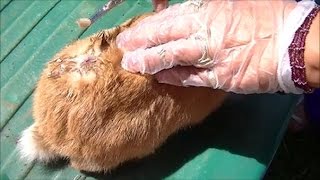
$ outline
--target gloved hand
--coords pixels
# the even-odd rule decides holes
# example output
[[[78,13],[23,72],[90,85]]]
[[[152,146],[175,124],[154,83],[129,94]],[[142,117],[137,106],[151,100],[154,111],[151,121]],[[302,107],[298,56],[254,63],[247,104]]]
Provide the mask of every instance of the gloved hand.
[[[120,34],[117,39],[117,45],[125,51],[121,66],[128,71],[144,73],[155,74],[159,82],[185,86],[204,86],[239,93],[260,93],[282,91],[299,93],[301,89],[296,89],[291,80],[291,74],[289,62],[287,55],[287,49],[294,35],[294,31],[299,27],[306,15],[288,18],[289,13],[298,6],[295,1],[244,1],[220,1],[193,0],[172,6],[155,15],[142,20],[140,24],[135,27]],[[303,5],[303,12],[309,11],[312,7],[309,2]]]

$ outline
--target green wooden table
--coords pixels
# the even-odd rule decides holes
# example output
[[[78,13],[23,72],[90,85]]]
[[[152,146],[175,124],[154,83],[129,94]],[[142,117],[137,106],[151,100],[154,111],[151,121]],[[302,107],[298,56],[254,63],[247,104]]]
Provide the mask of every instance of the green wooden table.
[[[19,159],[16,148],[16,141],[21,131],[32,123],[31,109],[33,90],[44,65],[57,51],[73,40],[87,36],[99,30],[112,27],[135,15],[151,10],[151,0],[128,0],[112,11],[87,30],[80,30],[75,23],[78,18],[90,16],[106,2],[102,0],[89,0],[85,1],[73,0],[1,0],[1,53],[0,57],[1,65],[1,119],[0,123],[1,131],[1,179],[88,179],[99,178],[122,179],[256,179],[262,178],[276,151],[286,129],[291,110],[297,100],[297,96],[287,95],[255,95],[245,96],[235,95],[230,98],[219,111],[211,116],[202,124],[189,130],[183,131],[172,137],[154,154],[140,161],[128,163],[107,176],[92,174],[83,174],[65,166],[48,168],[39,164],[27,164]],[[170,1],[174,3],[179,1]]]

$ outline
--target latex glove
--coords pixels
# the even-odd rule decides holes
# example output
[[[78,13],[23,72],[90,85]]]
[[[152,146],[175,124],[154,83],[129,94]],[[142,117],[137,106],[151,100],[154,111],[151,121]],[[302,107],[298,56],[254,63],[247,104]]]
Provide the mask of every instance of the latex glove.
[[[282,91],[300,93],[301,89],[296,89],[290,80],[291,74],[289,62],[283,65],[283,60],[294,33],[291,22],[286,22],[289,14],[298,4],[294,1],[244,1],[207,1],[195,0],[175,5],[153,16],[146,18],[136,27],[122,33],[117,37],[117,45],[125,51],[121,66],[128,71],[144,73],[155,74],[159,82],[185,86],[202,86],[240,93],[258,93]],[[298,21],[296,16],[294,22],[299,27]]]

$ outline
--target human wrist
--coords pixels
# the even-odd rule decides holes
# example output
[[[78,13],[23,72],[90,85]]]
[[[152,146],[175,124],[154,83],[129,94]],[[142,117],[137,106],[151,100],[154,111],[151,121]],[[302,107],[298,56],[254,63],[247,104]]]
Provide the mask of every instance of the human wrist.
[[[297,5],[289,14],[285,21],[284,25],[278,36],[279,38],[279,56],[278,73],[277,77],[280,87],[280,89],[286,93],[291,93],[300,94],[306,92],[312,92],[313,88],[308,84],[306,76],[305,56],[306,41],[306,37],[309,33],[310,27],[316,16],[320,8],[312,1],[300,1]],[[310,72],[308,70],[308,75]]]
[[[292,81],[294,82],[295,86],[303,90],[304,92],[309,93],[313,91],[314,87],[310,86],[310,83],[308,82],[306,70],[308,66],[308,74],[309,78],[313,77],[310,73],[310,60],[313,60],[311,50],[312,49],[314,49],[309,47],[309,48],[308,52],[306,52],[306,43],[309,43],[308,46],[312,43],[314,43],[314,41],[310,42],[307,42],[307,35],[311,36],[315,36],[314,34],[316,30],[315,31],[313,26],[312,29],[313,33],[310,33],[312,23],[316,20],[316,17],[320,10],[319,6],[315,5],[315,6],[305,19],[299,28],[296,30],[295,35],[288,49],[290,61],[290,64],[292,72]],[[308,54],[308,58],[307,62],[308,64],[306,66],[306,59],[305,55]],[[316,25],[315,23],[314,26]],[[310,40],[310,36],[309,39]]]
[[[306,79],[308,83],[308,85],[314,88],[319,88],[320,86],[320,59],[319,55],[320,43],[319,39],[320,39],[319,31],[320,13],[317,13],[316,17],[314,19],[311,24],[309,32],[306,38],[305,50],[304,55],[304,59],[306,70]]]

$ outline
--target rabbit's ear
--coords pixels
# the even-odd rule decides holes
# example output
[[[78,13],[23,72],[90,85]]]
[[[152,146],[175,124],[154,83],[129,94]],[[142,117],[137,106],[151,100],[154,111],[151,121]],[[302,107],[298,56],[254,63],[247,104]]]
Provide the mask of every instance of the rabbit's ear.
[[[101,40],[101,46],[100,44],[101,49],[105,49],[105,48],[109,47],[112,40],[112,36],[111,38],[112,35],[110,35],[109,31],[102,31],[97,35]]]
[[[124,30],[132,25],[141,18],[143,18],[149,15],[142,15],[133,18],[125,22],[119,26],[109,29],[100,31],[91,37],[90,39],[93,44],[95,44],[98,42],[100,43],[100,47],[102,51],[103,50],[108,47],[109,47],[111,43],[115,41],[118,34]]]
[[[116,27],[111,29],[101,31],[97,33],[90,38],[90,41],[94,44],[95,44],[99,43],[100,49],[103,50],[109,47],[112,42],[115,41],[116,37],[120,32],[120,27]]]
[[[109,46],[111,41],[110,36],[111,35],[105,32],[107,31],[104,31],[100,32],[98,36],[101,38],[101,42],[100,46],[102,50],[103,49]]]

